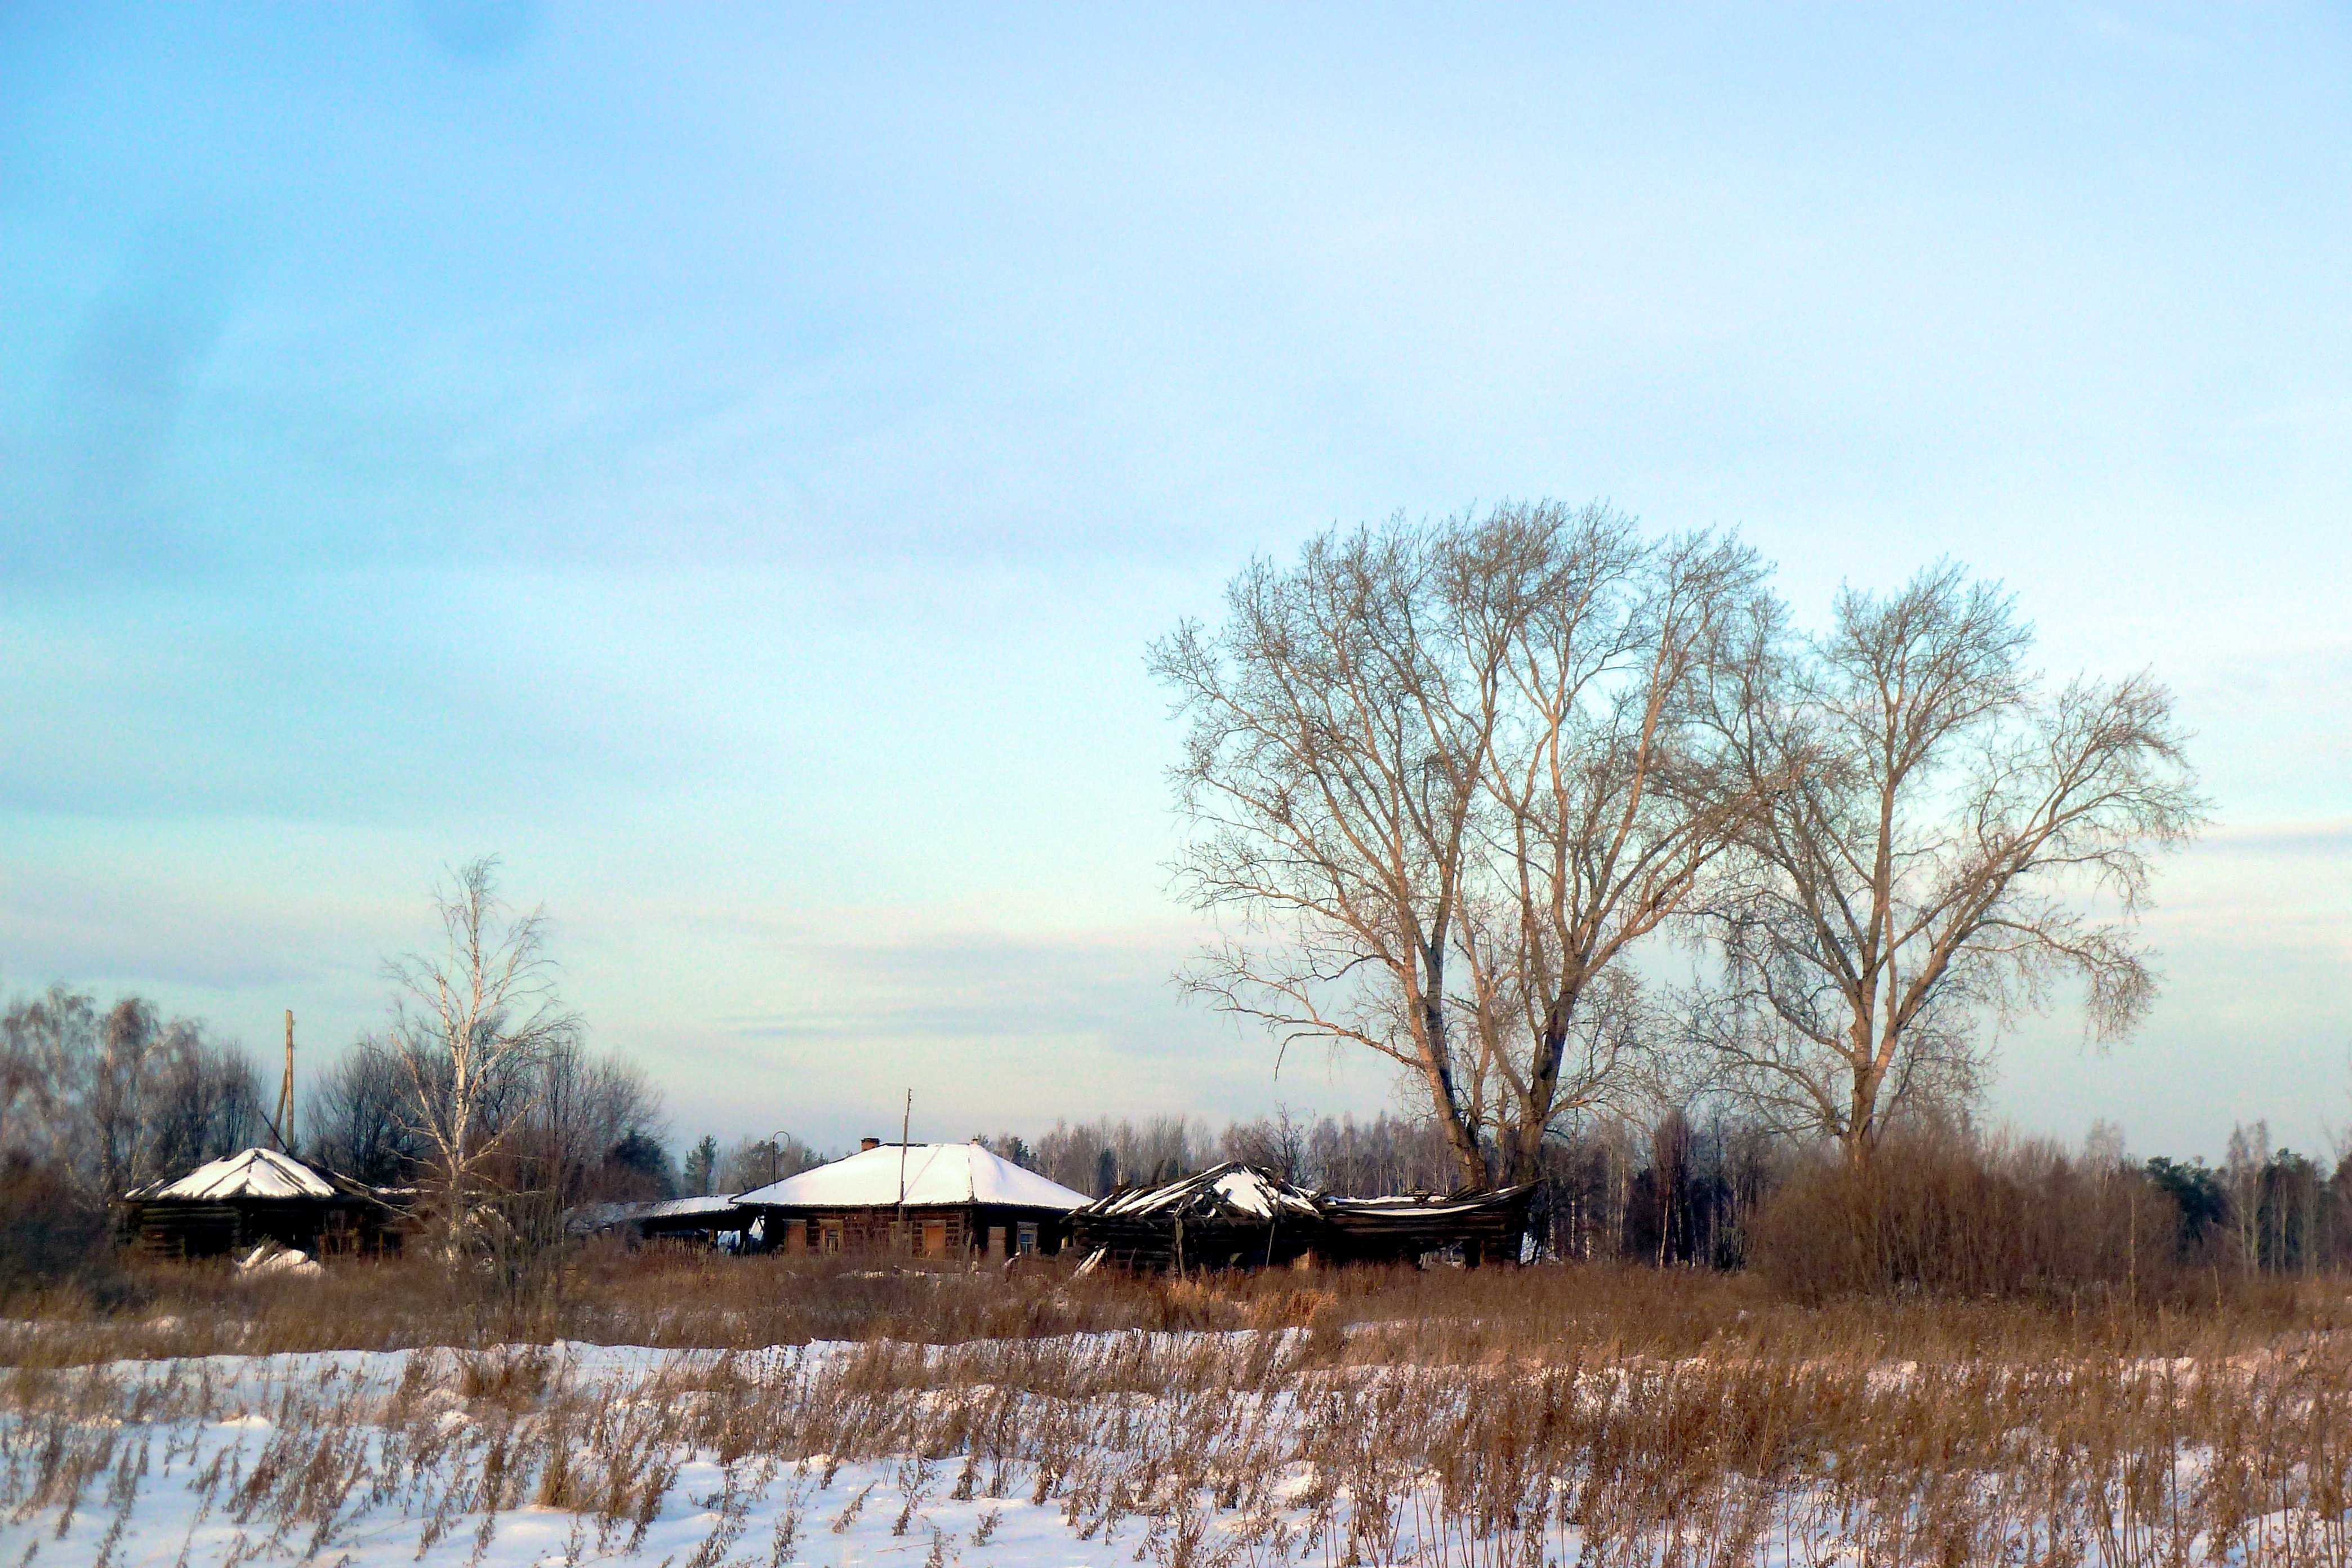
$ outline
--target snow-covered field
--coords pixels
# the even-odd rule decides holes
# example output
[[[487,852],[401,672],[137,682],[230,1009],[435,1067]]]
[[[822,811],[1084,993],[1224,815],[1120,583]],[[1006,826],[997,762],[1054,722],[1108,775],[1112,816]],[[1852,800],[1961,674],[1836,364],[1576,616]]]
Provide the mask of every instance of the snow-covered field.
[[[953,1393],[885,1386],[970,1354],[905,1346],[822,1344],[740,1354],[562,1344],[461,1355],[446,1351],[352,1352],[119,1363],[43,1379],[43,1396],[9,1413],[0,1561],[226,1568],[255,1562],[447,1563],[490,1568],[629,1559],[654,1564],[928,1563],[1080,1563],[1272,1560],[1315,1516],[1295,1476],[1269,1487],[1255,1517],[1204,1526],[1205,1504],[1160,1508],[1087,1471],[1087,1453],[1048,1458],[1067,1488],[1039,1489],[1036,1468],[1001,1461],[988,1472],[907,1453],[739,1452],[700,1445],[715,1404],[816,1418],[793,1424],[812,1436],[834,1401],[853,1401],[844,1433],[855,1439],[996,1393],[969,1384]],[[1198,1337],[1084,1337],[1054,1349],[1105,1370],[1215,1352]],[[1149,1465],[1148,1423],[1128,1410],[1111,1417]],[[895,1369],[886,1380],[852,1390],[878,1366]]]
[[[887,1342],[679,1352],[590,1344],[119,1362],[66,1372],[11,1372],[0,1406],[0,1567],[418,1563],[494,1568],[624,1560],[656,1568],[860,1563],[1463,1564],[1602,1563],[2345,1563],[2351,1426],[2336,1378],[2200,1379],[2168,1363],[2092,1375],[2081,1367],[1658,1363],[1633,1358],[1465,1366],[1398,1364],[1290,1331],[1223,1334],[1096,1334],[928,1347]],[[2262,1422],[2261,1439],[2228,1455],[2205,1436]]]
[[[462,1563],[488,1568],[635,1559],[652,1564],[930,1563],[1103,1563],[1128,1561],[1166,1531],[1130,1518],[1073,1528],[1062,1500],[1033,1501],[1027,1494],[950,1496],[957,1476],[919,1459],[722,1456],[710,1450],[645,1451],[638,1482],[568,1509],[540,1501],[545,1472],[527,1473],[506,1411],[482,1417],[463,1392],[464,1366],[446,1352],[335,1353],[113,1364],[93,1373],[113,1384],[127,1417],[97,1427],[98,1457],[79,1498],[26,1508],[24,1496],[0,1524],[6,1562],[235,1568],[260,1561]],[[548,1357],[552,1383],[607,1398],[650,1430],[722,1359],[715,1354],[572,1344],[491,1352],[489,1365]],[[854,1347],[821,1345],[726,1359],[755,1384],[791,1384],[847,1360]],[[9,1459],[10,1491],[18,1493],[56,1426],[24,1421]]]

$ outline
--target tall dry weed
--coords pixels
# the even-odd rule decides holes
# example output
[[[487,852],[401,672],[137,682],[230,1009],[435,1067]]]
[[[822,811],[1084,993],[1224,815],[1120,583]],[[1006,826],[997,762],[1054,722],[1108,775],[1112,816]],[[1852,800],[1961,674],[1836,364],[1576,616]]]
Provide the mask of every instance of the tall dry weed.
[[[72,1366],[121,1330],[99,1319],[74,1326],[0,1384],[0,1519],[113,1554],[153,1469],[241,1532],[234,1555],[253,1560],[328,1555],[364,1523],[404,1519],[418,1541],[488,1548],[503,1512],[529,1502],[573,1511],[600,1554],[640,1551],[693,1461],[722,1468],[717,1490],[681,1504],[716,1520],[695,1561],[736,1561],[753,1496],[789,1489],[765,1548],[782,1563],[813,1524],[887,1529],[936,1555],[982,1549],[993,1525],[951,1544],[930,1520],[943,1494],[962,1504],[1024,1498],[1055,1511],[1075,1539],[1146,1560],[1185,1564],[1660,1563],[2344,1562],[2352,1475],[2352,1359],[2342,1300],[2326,1289],[2206,1304],[1867,1296],[1802,1308],[1755,1280],[1633,1268],[1354,1273],[1222,1281],[1097,1283],[1040,1268],[1025,1280],[982,1276],[863,1279],[821,1269],[788,1276],[808,1299],[757,1321],[855,1323],[855,1344],[763,1342],[742,1327],[756,1309],[725,1276],[707,1300],[674,1289],[701,1272],[667,1264],[616,1276],[598,1304],[607,1328],[701,1342],[641,1372],[581,1374],[572,1352],[463,1343],[368,1374],[302,1362]],[[330,1337],[377,1321],[349,1298],[352,1319],[209,1282],[217,1310],[251,1310],[260,1335]],[[972,1335],[975,1325],[1084,1322],[1087,1333]],[[190,1297],[174,1303],[194,1325],[144,1335],[219,1336]],[[226,1448],[215,1423],[251,1414],[270,1423]]]

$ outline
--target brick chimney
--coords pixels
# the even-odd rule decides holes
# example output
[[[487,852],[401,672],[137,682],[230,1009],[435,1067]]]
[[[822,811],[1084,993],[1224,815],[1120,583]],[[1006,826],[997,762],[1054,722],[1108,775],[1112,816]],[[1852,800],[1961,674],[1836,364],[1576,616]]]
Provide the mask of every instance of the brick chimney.
[[[860,1140],[860,1152],[869,1152],[882,1146],[879,1138],[870,1137],[865,1137]]]

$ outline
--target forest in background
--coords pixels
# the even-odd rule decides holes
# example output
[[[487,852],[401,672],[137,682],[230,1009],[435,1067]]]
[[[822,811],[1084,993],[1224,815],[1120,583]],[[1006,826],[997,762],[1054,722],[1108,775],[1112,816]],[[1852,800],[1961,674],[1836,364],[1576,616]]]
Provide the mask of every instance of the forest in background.
[[[2249,1278],[2316,1275],[2352,1268],[2352,1160],[2272,1148],[2264,1126],[2235,1131],[2223,1163],[2129,1156],[2114,1131],[2095,1128],[2081,1147],[1979,1134],[1963,1121],[1923,1122],[1898,1131],[1864,1164],[1739,1117],[1728,1105],[1599,1120],[1546,1141],[1530,1224],[1534,1256],[1762,1273],[1801,1297],[1920,1287],[1970,1294],[2206,1289]],[[58,986],[0,1013],[0,1286],[15,1288],[98,1272],[112,1246],[108,1203],[124,1191],[277,1136],[253,1060],[194,1020],[169,1018],[138,996],[113,1002]],[[841,1155],[788,1136],[672,1147],[662,1095],[640,1069],[567,1038],[479,1095],[482,1137],[497,1140],[496,1191],[541,1232],[574,1205],[750,1189]],[[1444,1133],[1428,1120],[1294,1116],[1288,1110],[1218,1128],[1183,1115],[1058,1123],[1044,1131],[974,1136],[999,1155],[1091,1196],[1238,1159],[1310,1187],[1364,1196],[1451,1190],[1457,1172]],[[296,1112],[294,1146],[304,1157],[380,1187],[427,1187],[436,1155],[406,1103],[417,1087],[386,1037],[354,1045],[310,1084]]]

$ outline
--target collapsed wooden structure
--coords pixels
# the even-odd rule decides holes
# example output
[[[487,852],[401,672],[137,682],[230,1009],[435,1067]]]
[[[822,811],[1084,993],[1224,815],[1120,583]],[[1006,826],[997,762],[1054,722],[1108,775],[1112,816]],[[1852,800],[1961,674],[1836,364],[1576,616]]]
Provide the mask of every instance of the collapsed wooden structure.
[[[758,1216],[737,1206],[734,1194],[716,1194],[638,1203],[605,1203],[581,1205],[565,1215],[565,1233],[575,1237],[614,1234],[634,1241],[674,1239],[715,1243],[719,1237],[749,1229]]]
[[[1234,1162],[1156,1186],[1120,1189],[1070,1215],[1071,1243],[1081,1251],[1129,1269],[1181,1271],[1271,1267],[1286,1264],[1411,1262],[1433,1253],[1458,1250],[1466,1263],[1516,1259],[1534,1187],[1525,1185],[1493,1191],[1378,1198],[1344,1198],[1299,1186],[1270,1172]]]
[[[125,1238],[151,1255],[185,1258],[220,1256],[268,1241],[317,1257],[398,1250],[401,1236],[399,1211],[377,1191],[278,1151],[256,1147],[201,1165],[183,1175],[134,1189],[121,1201],[121,1228]]]
[[[827,1253],[881,1251],[942,1259],[1058,1252],[1066,1240],[1068,1215],[1089,1201],[1082,1194],[1003,1159],[975,1143],[889,1144],[868,1139],[860,1152],[740,1195],[733,1206],[759,1223],[767,1251]]]

